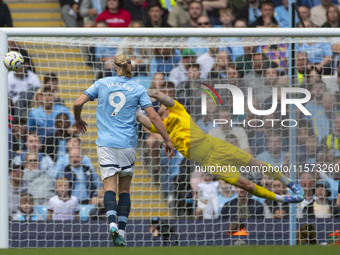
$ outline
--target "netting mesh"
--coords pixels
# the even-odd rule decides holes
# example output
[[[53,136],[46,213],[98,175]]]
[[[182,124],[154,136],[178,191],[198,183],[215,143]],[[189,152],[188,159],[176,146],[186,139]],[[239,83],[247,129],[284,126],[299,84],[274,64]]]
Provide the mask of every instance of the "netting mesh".
[[[286,166],[289,171],[297,171],[297,180],[306,192],[304,201],[297,206],[298,243],[326,242],[329,234],[339,227],[339,210],[336,206],[340,154],[338,140],[340,133],[338,70],[339,38],[181,38],[16,38],[9,40],[9,50],[21,51],[25,59],[23,69],[17,73],[9,72],[8,84],[10,104],[9,109],[10,164],[9,179],[10,246],[18,247],[111,246],[103,201],[103,191],[96,149],[96,101],[84,105],[82,116],[89,125],[88,131],[81,135],[74,129],[73,103],[93,82],[103,77],[115,75],[113,68],[115,56],[124,53],[132,57],[133,79],[147,88],[156,89],[176,99],[185,106],[191,117],[204,132],[236,146],[255,157],[276,166]],[[205,173],[177,151],[175,157],[170,160],[164,155],[162,137],[157,134],[152,134],[139,124],[137,158],[131,190],[132,207],[127,228],[127,246],[266,244],[289,244],[289,205],[258,198]],[[304,105],[311,115],[307,117],[297,109],[296,127],[298,134],[295,144],[296,164],[290,165],[289,154],[293,149],[289,144],[289,125],[280,108],[282,88],[289,87],[288,66],[288,43],[295,43],[295,49],[293,86],[310,90],[312,99]],[[239,88],[246,97],[250,87],[253,92],[252,104],[256,110],[269,110],[273,102],[272,92],[275,87],[278,92],[278,106],[274,112],[264,116],[253,114],[245,97],[244,114],[234,114],[232,94],[224,89],[218,88],[217,84],[228,84]],[[290,193],[280,181],[272,179],[261,173],[239,168],[243,176],[281,196]],[[62,203],[56,194],[70,188],[73,197]],[[153,101],[154,109],[159,110],[159,102]],[[206,101],[206,113],[201,110]],[[215,95],[210,88],[216,88]]]

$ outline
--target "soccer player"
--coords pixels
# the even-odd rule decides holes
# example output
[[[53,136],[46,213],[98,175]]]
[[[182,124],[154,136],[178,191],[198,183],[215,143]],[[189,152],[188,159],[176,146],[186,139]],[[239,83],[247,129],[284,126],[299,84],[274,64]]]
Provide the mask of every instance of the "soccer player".
[[[247,153],[229,143],[206,134],[194,123],[190,116],[186,111],[183,105],[160,92],[155,90],[150,90],[149,95],[157,100],[162,104],[158,112],[162,119],[164,124],[167,128],[168,133],[175,148],[187,158],[195,161],[201,166],[206,166],[206,169],[216,166],[233,166],[235,169],[246,166],[255,166],[260,170],[270,177],[280,181],[294,192],[294,195],[278,195],[252,182],[240,174],[240,171],[227,171],[213,172],[214,175],[227,182],[243,189],[255,196],[284,203],[298,203],[304,200],[304,191],[300,186],[294,183],[279,171],[267,163],[259,160]],[[148,129],[152,132],[157,132],[147,116],[137,113],[137,120]],[[263,171],[265,165],[268,171]]]
[[[98,98],[97,109],[96,115],[97,119],[98,138],[96,142],[97,146],[97,151],[105,193],[104,196],[104,205],[110,226],[110,233],[115,246],[126,246],[125,235],[125,229],[130,210],[131,204],[129,192],[135,164],[137,141],[137,133],[136,112],[138,105],[145,110],[154,126],[161,135],[165,141],[165,150],[170,159],[173,156],[174,150],[173,146],[160,117],[153,109],[152,104],[145,88],[141,85],[131,80],[131,59],[126,55],[123,54],[116,57],[114,64],[114,69],[118,76],[104,78],[97,81],[90,87],[75,101],[74,106],[75,124],[78,131],[84,133],[86,129],[87,124],[81,117],[82,106],[89,101]],[[119,193],[119,199],[118,206],[116,201],[117,183],[119,177],[118,191]],[[118,216],[118,225],[115,221]]]

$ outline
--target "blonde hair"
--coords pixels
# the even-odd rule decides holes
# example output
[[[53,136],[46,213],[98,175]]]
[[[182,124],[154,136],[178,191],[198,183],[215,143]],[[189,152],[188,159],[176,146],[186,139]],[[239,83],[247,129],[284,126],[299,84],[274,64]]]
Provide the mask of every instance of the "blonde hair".
[[[132,69],[131,64],[131,60],[128,55],[122,54],[120,55],[118,55],[115,60],[114,63],[119,69],[117,72],[118,75],[125,76],[131,78],[132,78],[132,74],[131,69]]]
[[[33,108],[37,108],[43,105],[43,103],[42,99],[39,99],[38,101],[38,97],[41,96],[41,97],[43,96],[43,92],[42,88],[39,88],[35,93],[33,99],[33,104],[32,108],[35,109]]]

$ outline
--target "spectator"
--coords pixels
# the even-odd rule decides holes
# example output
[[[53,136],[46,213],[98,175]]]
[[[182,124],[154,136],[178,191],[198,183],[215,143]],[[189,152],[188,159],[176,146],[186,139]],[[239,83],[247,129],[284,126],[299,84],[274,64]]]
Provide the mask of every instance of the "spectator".
[[[300,176],[300,184],[303,189],[304,189],[305,195],[305,200],[301,203],[297,205],[297,218],[308,217],[314,217],[313,208],[315,189],[315,173],[309,172],[302,172]]]
[[[167,22],[171,27],[179,27],[189,22],[190,18],[190,16],[188,12],[189,6],[189,5],[192,0],[177,0],[177,5],[173,7],[170,13],[169,14]]]
[[[301,51],[296,53],[296,62],[297,74],[298,84],[303,86],[305,87],[307,83],[307,79],[311,70],[311,66],[309,61],[308,54],[305,52],[304,52]]]
[[[160,159],[160,178],[159,177],[155,177],[156,180],[160,180],[161,182],[161,189],[164,196],[164,197],[169,199],[172,194],[173,185],[173,181],[180,172],[180,165],[184,157],[183,155],[176,150],[174,152],[174,156],[170,159],[164,154],[164,150],[161,150],[160,153],[161,158]]]
[[[209,17],[213,25],[220,25],[219,16],[219,9],[227,8],[227,6],[228,0],[204,0],[203,2],[202,0],[204,10],[206,10]]]
[[[69,151],[73,148],[80,148],[81,146],[81,142],[80,138],[75,136],[72,136],[68,138],[66,144],[66,150],[67,154],[59,156],[57,161],[56,163],[54,177],[56,177],[56,175],[64,170],[64,168],[70,164],[69,157]],[[90,158],[86,156],[83,156],[82,163],[83,165],[91,167],[92,165]]]
[[[36,90],[40,87],[40,83],[39,78],[31,69],[31,61],[29,57],[24,56],[24,62],[21,68],[16,72],[12,71],[8,73],[8,84],[9,96],[11,101],[10,103],[14,108],[14,114],[22,117],[26,117],[28,109],[31,105],[30,104]]]
[[[265,200],[264,206],[265,218],[288,218],[289,214],[289,205],[276,202],[275,201]],[[287,192],[286,188],[284,188],[282,183],[278,180],[274,180],[273,183],[272,190],[275,194],[282,195],[286,195]]]
[[[282,148],[282,143],[281,136],[277,134],[274,134],[268,137],[267,146],[266,150],[257,156],[258,159],[262,161],[266,162],[272,165],[273,166],[280,166],[284,165],[285,159],[285,153]]]
[[[61,113],[56,116],[55,127],[55,131],[53,135],[49,136],[47,136],[44,140],[44,149],[43,147],[44,152],[48,155],[56,162],[59,157],[65,155],[67,152],[66,146],[67,140],[68,138],[72,137],[73,133],[68,115],[65,113]]]
[[[60,178],[56,180],[55,187],[55,191],[56,195],[50,198],[48,205],[48,212],[46,220],[48,221],[55,220],[79,220],[79,205],[78,198],[71,194],[71,189],[69,180],[66,178]]]
[[[339,145],[340,131],[340,113],[336,113],[336,115],[334,121],[334,127],[333,132],[329,133],[326,137],[325,136],[321,142],[324,145],[329,149],[332,149],[339,153],[340,151]]]
[[[208,132],[208,134],[214,137],[216,137],[222,140],[224,140],[228,139],[230,135],[235,135],[237,140],[239,144],[239,148],[249,153],[252,153],[250,148],[247,134],[244,128],[240,126],[232,126],[232,122],[231,118],[232,116],[229,110],[227,109],[222,109],[219,115],[219,119],[225,122],[227,122],[226,123],[213,128]]]
[[[11,149],[14,155],[18,155],[21,154],[24,149],[26,143],[27,135],[27,120],[24,118],[20,118],[16,117],[12,120],[11,124],[12,138],[12,145]]]
[[[208,52],[209,50],[209,44],[207,38],[197,37],[189,37],[187,40],[186,48],[190,48],[191,49],[195,52],[196,56],[199,56],[204,54]],[[199,28],[212,28],[212,25],[208,16],[202,15],[197,18],[198,29]],[[200,45],[198,48],[197,45]]]
[[[314,132],[318,138],[318,141],[321,142],[323,138],[327,136],[328,134],[332,133],[332,130],[334,130],[334,122],[336,114],[335,101],[334,95],[330,93],[326,92],[323,96],[323,102],[322,104],[323,108],[323,112],[318,112],[317,115],[313,116],[313,122],[312,120]]]
[[[54,98],[53,96],[53,100],[54,104],[58,104],[64,106],[65,106],[64,100],[59,97],[58,92],[59,92],[58,85],[58,78],[56,74],[54,73],[47,73],[49,74],[45,74],[43,83],[45,87],[46,86],[51,86],[52,91]]]
[[[333,5],[333,4],[329,6],[328,5],[326,13],[327,21],[321,26],[324,27],[340,27],[340,13],[339,8],[337,5]]]
[[[230,56],[227,52],[223,50],[219,50],[217,54],[211,55],[214,56],[211,68],[208,61],[205,62],[206,67],[207,68],[201,69],[208,73],[202,75],[202,78],[207,79],[207,78],[212,79],[219,79],[228,78],[227,75],[227,68],[230,61],[231,61]],[[200,56],[197,61],[199,61],[201,57],[202,56]],[[202,64],[204,61],[201,60]]]
[[[189,7],[188,12],[190,17],[189,21],[181,25],[181,27],[198,27],[198,24],[197,20],[203,13],[203,6],[201,1],[192,1],[189,5]]]
[[[310,20],[311,16],[310,8],[308,6],[304,5],[300,5],[298,8],[298,10],[300,13],[301,17],[303,21]]]
[[[39,157],[39,169],[46,171],[52,176],[54,176],[54,163],[52,159],[49,156],[42,152],[42,150],[41,139],[35,134],[29,134],[26,141],[25,148],[20,155],[20,157],[22,164],[25,160],[27,152],[28,153],[37,153]]]
[[[320,74],[327,75],[331,74],[332,70],[332,68],[330,67],[332,55],[332,51],[331,46],[329,43],[297,43],[295,48],[296,52],[303,51],[307,53],[309,58],[309,61],[315,68]],[[311,27],[312,25],[309,21],[305,21],[306,27]]]
[[[244,5],[248,3],[248,0],[228,0],[228,8],[231,8],[233,15],[236,16],[238,12],[238,10],[244,6]]]
[[[81,1],[82,0],[59,0],[59,2],[61,9],[61,15],[66,27],[82,27],[82,19],[79,14],[79,8]]]
[[[170,73],[172,69],[174,69],[177,64],[180,63],[181,59],[180,52],[177,50],[173,48],[155,48],[153,51],[152,57],[150,61],[149,74],[151,80],[156,72],[161,73],[163,73],[167,78]]]
[[[261,15],[260,6],[260,0],[249,0],[249,2],[239,9],[236,16],[236,19],[244,19],[247,23],[247,25],[249,25],[256,21]]]
[[[252,65],[252,71],[247,73],[244,77],[247,89],[248,88],[253,88],[253,94],[261,108],[263,108],[264,103],[266,99],[272,95],[272,88],[269,87],[265,85],[265,77],[264,72],[268,67],[268,62],[266,56],[262,53],[254,53],[252,57],[253,62]]]
[[[16,214],[14,216],[13,214],[12,220],[17,221],[28,221],[26,222],[34,221],[43,220],[43,219],[42,215],[36,213],[34,207],[34,199],[32,194],[28,193],[22,193],[20,197],[20,205],[18,210]]]
[[[28,123],[28,132],[36,132],[42,139],[53,134],[55,130],[54,128],[55,126],[56,116],[62,113],[67,114],[72,126],[74,123],[74,119],[70,112],[66,107],[56,104],[54,104],[53,99],[53,93],[51,86],[45,86],[43,89],[43,106],[31,110],[29,114]]]
[[[321,27],[327,20],[326,14],[327,10],[328,7],[332,5],[332,0],[321,0],[321,5],[318,5],[311,8],[311,20],[316,26]]]
[[[98,14],[103,12],[105,10],[107,2],[106,0],[93,1],[91,0],[82,0],[79,11],[80,16],[83,18],[84,27],[93,27],[95,24],[96,19]]]
[[[257,47],[255,46],[243,46],[243,48],[244,54],[237,57],[235,60],[236,65],[238,69],[239,70],[241,71],[241,75],[242,77],[249,72],[251,72],[253,67],[253,53],[254,55],[257,50]]]
[[[234,85],[238,87],[243,91],[245,91],[244,81],[241,77],[241,75],[239,71],[234,63],[229,63],[227,67],[227,74],[226,72],[228,84]]]
[[[221,37],[220,39],[223,44],[224,42],[230,44],[232,43],[232,45],[230,45],[225,49],[224,50],[228,51],[229,54],[230,52],[231,60],[234,62],[237,57],[241,56],[245,53],[242,46],[239,46],[238,43],[243,40],[242,39],[241,37]],[[233,27],[236,28],[243,28],[247,27],[247,22],[243,19],[236,19],[233,24]],[[220,48],[220,50],[223,50],[223,48]]]
[[[190,109],[190,112],[194,114],[198,111],[198,107],[200,111],[201,99],[201,91],[197,88],[201,87],[201,83],[202,81],[200,78],[201,75],[200,70],[200,65],[196,63],[194,63],[188,67],[187,72],[188,80],[179,83],[176,88],[176,97],[180,102],[181,103],[186,106],[186,108]]]
[[[103,187],[102,187],[97,190],[97,203],[95,204],[96,206],[90,210],[89,215],[89,219],[92,220],[105,221],[107,216],[106,217],[106,213],[104,205],[104,194],[105,192]]]
[[[233,187],[233,186],[226,182],[225,181],[219,180],[219,189],[218,198],[219,210],[218,212],[220,216],[221,212],[221,211],[224,205],[225,204],[230,201],[237,197],[237,194]]]
[[[117,56],[122,54],[129,55],[131,59],[131,70],[134,75],[132,79],[141,84],[148,89],[150,86],[150,82],[147,71],[150,61],[149,56],[151,53],[151,49],[140,47],[135,47],[131,46],[126,48],[126,44],[132,39],[125,36],[121,41],[118,49],[116,54]],[[141,28],[145,25],[140,21],[132,20],[129,27],[134,28]],[[112,62],[111,70],[112,70],[114,63]]]
[[[278,24],[274,16],[274,4],[270,1],[263,1],[261,4],[260,10],[261,12],[261,16],[257,18],[254,22],[249,25],[251,27],[270,27],[277,26]]]
[[[200,116],[202,115],[197,115],[198,119],[199,118],[196,122],[197,125],[201,128],[203,132],[208,133],[213,127],[213,120],[215,117],[218,111],[217,109],[218,109],[213,100],[209,97],[207,99],[206,115]]]
[[[323,100],[323,95],[325,91],[325,84],[320,80],[312,84],[311,85],[310,92],[311,90],[311,100],[307,103],[305,104],[305,108],[312,114],[308,116],[304,115],[308,122],[310,122],[312,125],[313,116],[315,116],[318,114],[323,112],[323,106],[322,108]]]
[[[198,218],[202,215],[204,220],[205,219],[214,219],[218,218],[218,185],[219,185],[218,181],[213,181],[213,177],[210,173],[205,173],[203,177],[204,182],[199,184],[198,185],[198,196],[196,213],[196,218]]]
[[[123,8],[123,1],[121,0],[107,0],[107,2],[105,10],[97,16],[96,20],[96,24],[97,23],[101,21],[105,21],[108,25],[108,27],[128,27],[132,19],[130,13]]]
[[[69,152],[69,165],[64,168],[62,172],[57,172],[57,178],[61,178],[63,177],[67,178],[70,182],[72,193],[75,196],[79,199],[81,204],[89,204],[91,199],[96,199],[97,195],[96,190],[101,186],[101,182],[100,182],[98,177],[94,170],[92,164],[88,166],[82,164],[83,158],[81,148],[74,147]]]
[[[170,27],[170,25],[163,19],[164,11],[159,2],[155,1],[153,2],[151,2],[148,7],[148,20],[146,24],[146,27]]]
[[[148,18],[147,11],[147,2],[149,1],[143,0],[125,0],[124,3],[124,9],[125,9],[131,14],[133,22],[134,21],[140,21],[144,24],[142,25],[145,26],[147,22]]]
[[[289,10],[288,12],[289,6],[289,0],[282,0],[283,5],[276,7],[275,8],[275,14],[274,16],[279,26],[283,28],[288,28],[289,26]]]
[[[29,193],[28,185],[26,181],[23,180],[23,171],[22,163],[19,156],[15,157],[14,157],[9,168],[8,198],[9,204],[8,206],[9,210],[9,216],[12,217],[17,211],[20,205],[20,198],[21,194],[25,193]]]
[[[169,81],[173,82],[175,84],[176,88],[178,84],[183,81],[188,80],[187,73],[187,71],[188,67],[194,63],[196,63],[196,56],[195,52],[191,49],[187,49],[189,48],[185,49],[181,52],[182,57],[181,61],[178,65],[178,66],[172,69],[169,76]]]
[[[263,213],[263,205],[259,202],[251,198],[249,198],[249,193],[244,190],[237,187],[236,186],[236,191],[238,195],[237,198],[234,199],[226,203],[223,207],[221,211],[221,215],[222,219],[238,220],[249,219],[259,219],[263,218],[264,214]]]
[[[45,204],[53,194],[54,178],[44,169],[39,169],[39,157],[37,153],[27,153],[25,157],[24,167],[24,171],[23,180],[27,182],[30,191],[34,198],[35,204]]]
[[[222,59],[221,64],[222,66],[223,64],[225,68],[230,59],[230,58],[228,54],[218,54],[221,52],[218,52],[218,48],[212,47],[210,47],[208,52],[202,55],[201,55],[197,58],[197,62],[200,66],[201,72],[201,76],[203,79],[207,79],[208,77],[209,72],[210,72],[214,65],[214,63],[219,63],[218,61],[221,59]],[[220,58],[219,59],[219,55],[223,55],[222,58]],[[226,70],[226,69],[227,68],[223,69]]]
[[[0,0],[0,27],[5,27],[5,26],[9,27],[13,27],[13,25],[10,11],[6,3],[3,3],[3,0]]]
[[[316,197],[313,203],[313,210],[315,218],[331,218],[332,216],[333,211],[335,208],[333,209],[332,201],[329,200],[330,195],[331,195],[329,183],[323,180],[320,180],[316,182],[315,191],[315,195]]]
[[[272,87],[276,85],[279,78],[279,73],[277,69],[273,67],[269,67],[269,68],[265,70],[264,75],[265,73],[265,85],[269,87]],[[280,93],[278,90],[278,95],[280,95]]]
[[[300,151],[300,153],[298,156],[298,161],[301,163],[313,163],[317,162],[317,156],[318,140],[317,136],[313,135],[307,137],[306,146],[304,151]]]
[[[223,28],[224,27],[233,27],[233,22],[235,18],[231,9],[229,8],[224,8],[219,10],[219,20],[221,23]],[[217,27],[219,26],[214,26]]]

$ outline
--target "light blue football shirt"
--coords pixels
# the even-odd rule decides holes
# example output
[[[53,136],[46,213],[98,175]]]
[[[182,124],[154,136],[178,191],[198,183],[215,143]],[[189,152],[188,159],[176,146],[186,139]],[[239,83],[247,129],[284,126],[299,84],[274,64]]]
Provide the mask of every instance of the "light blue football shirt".
[[[126,148],[137,147],[137,132],[136,111],[139,105],[143,109],[152,106],[152,104],[145,88],[141,85],[124,76],[115,76],[101,79],[97,81],[83,93],[91,99],[91,100],[98,99],[97,106],[97,131],[98,135],[96,143],[99,146],[115,148]]]

